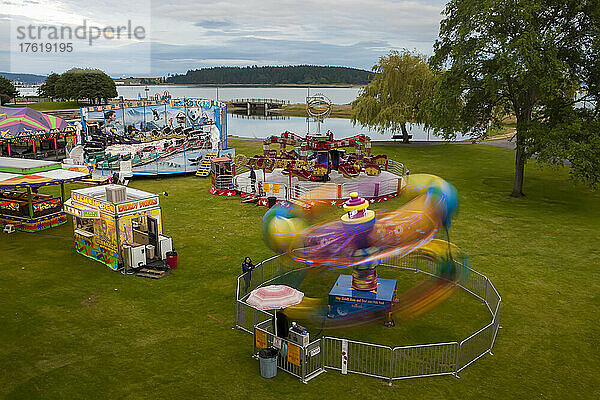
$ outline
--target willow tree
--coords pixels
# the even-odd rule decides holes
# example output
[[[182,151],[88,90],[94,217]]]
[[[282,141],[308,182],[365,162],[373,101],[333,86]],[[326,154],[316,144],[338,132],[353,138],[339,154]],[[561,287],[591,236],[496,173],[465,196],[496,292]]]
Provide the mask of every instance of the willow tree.
[[[527,160],[533,156],[548,162],[562,164],[566,160],[570,161],[573,175],[595,186],[600,182],[600,137],[598,131],[598,84],[600,80],[600,67],[599,24],[600,8],[598,0],[491,0],[487,1],[453,0],[446,5],[431,63],[434,67],[444,70],[433,106],[434,126],[446,137],[454,136],[457,130],[472,136],[483,136],[491,123],[499,125],[504,116],[516,117],[516,139],[515,171],[512,197],[523,196],[524,167]],[[586,107],[581,105],[586,101],[591,101]]]
[[[406,123],[424,123],[426,128],[429,128],[428,103],[432,96],[436,85],[436,79],[424,56],[404,50],[402,52],[392,51],[386,56],[380,57],[379,61],[372,69],[375,75],[372,81],[364,87],[357,99],[352,104],[352,112],[351,117],[353,124],[357,123],[375,130],[382,134],[388,131],[397,132],[401,130],[404,144],[409,142],[409,135],[406,127]]]

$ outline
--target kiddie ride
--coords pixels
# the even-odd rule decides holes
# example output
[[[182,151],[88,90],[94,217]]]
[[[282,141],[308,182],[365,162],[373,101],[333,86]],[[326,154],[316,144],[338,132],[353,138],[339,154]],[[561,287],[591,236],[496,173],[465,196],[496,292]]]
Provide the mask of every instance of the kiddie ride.
[[[350,193],[355,191],[372,202],[379,202],[396,196],[405,184],[406,172],[404,165],[389,159],[384,155],[371,155],[371,139],[363,134],[334,141],[333,133],[329,131],[325,134],[307,134],[304,138],[287,131],[279,136],[271,136],[263,141],[263,154],[247,158],[239,153],[228,168],[215,167],[211,193],[230,196],[238,193],[248,202],[254,202],[258,205],[268,205],[270,201],[290,201],[310,207],[316,205],[340,205],[349,198]],[[247,167],[248,171],[235,175],[235,168]],[[271,145],[279,144],[279,151],[271,149]],[[346,153],[346,148],[353,148],[353,152]]]
[[[352,275],[340,274],[328,295],[328,303],[326,309],[318,305],[318,299],[306,298],[298,305],[286,309],[286,314],[292,318],[323,322],[323,327],[337,328],[380,320],[384,320],[387,326],[394,326],[394,317],[409,318],[418,316],[445,300],[453,293],[456,287],[455,283],[467,278],[455,268],[455,260],[468,265],[467,257],[457,247],[436,237],[441,232],[447,232],[458,205],[457,193],[452,185],[437,177],[417,197],[397,210],[388,212],[376,212],[368,209],[369,202],[353,193],[343,207],[346,212],[340,219],[309,227],[297,207],[277,205],[268,211],[263,219],[263,233],[269,244],[275,250],[286,253],[293,260],[303,263],[313,271],[351,267]],[[396,279],[377,278],[377,265],[389,259],[414,253],[419,253],[436,262],[438,270],[432,279],[427,279],[400,295],[396,295]]]
[[[330,180],[330,174],[332,170],[336,170],[346,178],[356,178],[363,172],[369,176],[379,175],[382,170],[387,170],[387,156],[383,155],[371,156],[371,142],[369,137],[363,134],[340,140],[333,140],[333,134],[330,130],[324,135],[308,135],[304,138],[288,131],[278,136],[271,136],[263,141],[263,155],[254,156],[248,160],[247,167],[262,170],[271,173],[277,168],[283,169],[284,173],[302,180],[308,180],[318,182],[326,182]],[[356,152],[346,155],[344,148],[353,147]],[[269,147],[273,144],[280,144],[280,152]],[[292,150],[286,151],[287,146],[293,146]]]

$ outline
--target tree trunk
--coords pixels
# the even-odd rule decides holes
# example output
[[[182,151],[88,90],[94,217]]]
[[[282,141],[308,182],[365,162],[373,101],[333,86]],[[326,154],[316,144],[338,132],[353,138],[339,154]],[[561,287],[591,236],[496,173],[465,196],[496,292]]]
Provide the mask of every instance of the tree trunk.
[[[401,126],[403,141],[403,143],[408,144],[409,142],[409,135],[406,128],[406,123],[402,123]]]
[[[523,152],[523,145],[522,136],[519,132],[519,127],[517,127],[516,142],[515,168],[515,172],[513,190],[510,196],[516,198],[524,196],[523,189],[522,191],[523,186],[524,174],[525,158]]]

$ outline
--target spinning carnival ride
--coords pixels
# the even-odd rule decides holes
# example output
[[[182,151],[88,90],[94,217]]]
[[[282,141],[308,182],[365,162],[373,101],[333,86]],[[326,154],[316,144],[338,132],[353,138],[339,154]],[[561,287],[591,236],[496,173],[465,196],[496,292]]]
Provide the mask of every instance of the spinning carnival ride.
[[[371,155],[371,138],[362,134],[336,141],[332,132],[320,133],[320,125],[331,110],[331,101],[324,95],[318,94],[307,98],[307,114],[317,122],[316,133],[308,133],[303,137],[287,131],[278,136],[271,136],[263,141],[263,154],[249,157],[239,154],[226,165],[213,166],[213,184],[210,192],[217,195],[231,196],[239,194],[248,202],[254,202],[258,205],[271,205],[275,201],[291,201],[309,207],[316,205],[340,205],[349,198],[350,193],[355,192],[373,202],[383,201],[396,196],[402,190],[407,172],[403,164],[389,159],[384,155]],[[246,168],[249,170],[235,175],[235,169],[239,171]],[[270,147],[279,144],[279,150]]]
[[[328,295],[328,300],[326,308],[315,298],[305,298],[302,303],[286,310],[291,318],[320,320],[326,328],[344,327],[383,319],[389,327],[394,324],[393,317],[408,318],[420,315],[446,299],[454,292],[456,282],[465,279],[455,268],[455,260],[467,265],[468,259],[458,248],[447,241],[435,237],[448,230],[458,204],[457,194],[453,186],[438,177],[424,189],[424,193],[395,211],[377,212],[368,209],[369,202],[354,192],[344,206],[345,214],[338,220],[330,221],[306,228],[307,224],[300,211],[293,207],[275,206],[268,211],[263,220],[263,234],[272,248],[287,255],[291,259],[305,264],[309,271],[319,271],[327,269],[352,268],[352,275],[340,274]],[[393,257],[402,257],[412,253],[420,253],[437,262],[438,267],[435,277],[423,281],[402,294],[396,294],[396,280],[377,277],[377,265]]]
[[[359,176],[361,171],[370,176],[380,175],[381,171],[387,169],[387,155],[371,156],[371,142],[369,136],[361,135],[334,141],[333,134],[330,130],[324,135],[308,135],[304,138],[287,131],[279,136],[271,136],[263,141],[263,155],[256,155],[249,159],[247,163],[248,168],[263,170],[270,173],[277,168],[281,168],[285,173],[303,180],[326,182],[330,180],[330,174],[332,170],[336,170],[346,178],[354,178]],[[356,151],[346,156],[344,148],[353,147]],[[280,152],[269,149],[272,144],[280,144]],[[290,151],[286,151],[287,146],[298,147]]]

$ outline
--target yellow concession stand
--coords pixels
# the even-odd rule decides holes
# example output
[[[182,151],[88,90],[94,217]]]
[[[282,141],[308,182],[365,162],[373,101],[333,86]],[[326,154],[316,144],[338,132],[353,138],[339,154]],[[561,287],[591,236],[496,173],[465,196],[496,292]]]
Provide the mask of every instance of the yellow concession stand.
[[[167,258],[167,253],[172,251],[172,239],[162,234],[162,219],[159,195],[119,185],[104,185],[75,190],[71,191],[71,198],[64,203],[64,211],[73,216],[75,247],[77,252],[102,263],[115,270],[123,267],[128,270],[144,267],[155,268],[160,265],[164,266]]]

